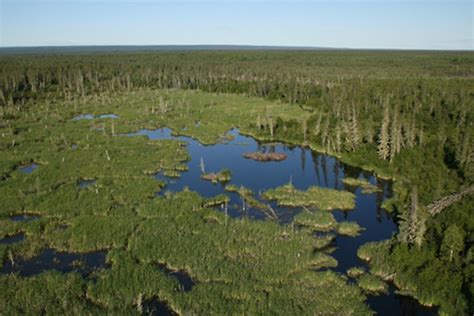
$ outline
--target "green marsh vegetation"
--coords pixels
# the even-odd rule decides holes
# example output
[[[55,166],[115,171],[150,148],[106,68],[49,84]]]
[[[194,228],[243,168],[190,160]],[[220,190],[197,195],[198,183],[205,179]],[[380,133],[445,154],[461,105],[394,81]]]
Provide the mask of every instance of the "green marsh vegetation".
[[[296,207],[314,207],[318,209],[328,211],[336,209],[340,209],[347,210],[355,208],[355,195],[349,192],[312,186],[306,191],[297,190],[291,183],[274,189],[270,189],[262,193],[263,197],[270,200],[277,200],[278,205]]]
[[[328,212],[318,211],[307,211],[305,212],[301,212],[295,216],[294,223],[310,229],[316,231],[328,232],[335,229],[337,225],[337,222],[332,214]]]
[[[226,169],[225,169],[216,173],[212,172],[207,173],[203,173],[201,177],[206,180],[210,181],[213,183],[219,183],[217,182],[223,183],[227,182],[231,180],[232,174],[230,170]]]
[[[238,187],[238,186],[231,184],[227,185],[226,184],[225,190],[228,192],[233,192],[238,194],[241,198],[243,202],[243,208],[245,208],[245,206],[253,207],[262,210],[266,210],[268,209],[268,205],[263,202],[259,200],[255,197],[255,193],[251,190],[250,189],[243,186]],[[274,214],[267,214],[271,217],[272,216],[277,216]],[[272,212],[271,208],[269,211]]]
[[[358,284],[362,289],[371,293],[380,293],[387,292],[388,288],[387,284],[384,281],[377,277],[371,274],[363,274],[357,280]]]
[[[366,272],[363,268],[359,267],[352,267],[347,270],[347,274],[348,276],[353,278],[357,278],[361,276]]]
[[[349,186],[357,187],[361,187],[363,193],[373,193],[379,191],[378,187],[377,186],[370,184],[367,180],[358,178],[359,179],[347,177],[341,181],[345,184]]]
[[[334,272],[308,272],[315,262],[329,262],[321,250],[313,254],[315,239],[304,232],[281,227],[274,222],[225,219],[223,214],[205,206],[206,200],[192,192],[173,193],[155,198],[165,185],[151,177],[158,172],[174,177],[185,171],[188,155],[182,142],[120,136],[144,128],[170,127],[175,134],[190,136],[207,145],[224,140],[228,130],[237,126],[241,132],[261,140],[301,144],[336,156],[343,161],[374,171],[380,176],[394,179],[394,197],[384,205],[399,218],[400,233],[390,241],[364,246],[358,255],[370,261],[370,273],[393,281],[404,294],[412,295],[425,304],[438,305],[445,314],[473,313],[473,196],[456,194],[472,188],[474,176],[473,152],[474,56],[469,52],[185,52],[12,56],[3,55],[0,64],[0,227],[1,237],[23,232],[27,238],[19,244],[0,245],[1,262],[18,256],[31,257],[49,246],[65,251],[82,252],[107,249],[111,268],[100,272],[97,284],[73,274],[46,273],[29,278],[1,274],[1,309],[8,312],[57,313],[66,310],[94,313],[98,311],[139,313],[141,300],[157,297],[179,313],[292,313],[304,311],[338,314],[368,313],[363,293]],[[323,191],[332,198],[322,204],[314,198],[321,190],[299,191],[286,185],[264,193],[282,203],[326,209],[352,207],[354,196]],[[155,267],[159,262],[188,272],[198,284],[184,296],[175,281]],[[23,213],[40,214],[39,220],[13,223],[8,216]],[[22,173],[17,167],[37,163],[38,167],[29,174]],[[87,178],[97,182],[80,190],[77,183]],[[93,114],[93,119],[70,120],[78,114]],[[116,119],[97,117],[109,113],[119,115]],[[45,281],[53,287],[42,291]]]
[[[343,235],[345,235],[353,237],[357,236],[363,229],[355,222],[342,222],[337,225],[337,233]]]
[[[319,269],[336,266],[338,262],[322,250],[315,251],[315,239],[310,235],[272,221],[254,221],[247,219],[233,219],[210,207],[228,203],[228,196],[204,198],[191,191],[156,193],[165,190],[164,184],[152,178],[157,172],[165,175],[185,173],[189,157],[181,140],[150,140],[145,137],[127,137],[128,133],[141,129],[161,126],[167,119],[158,117],[155,122],[143,117],[143,109],[151,105],[130,106],[140,95],[173,100],[187,97],[188,102],[196,102],[195,109],[206,102],[199,101],[226,98],[203,93],[145,90],[104,102],[78,102],[73,110],[61,103],[41,103],[37,106],[56,115],[43,117],[20,111],[3,126],[2,148],[6,155],[1,168],[5,178],[0,184],[3,206],[1,210],[1,236],[24,232],[27,238],[23,242],[2,247],[2,261],[31,258],[47,247],[77,254],[105,249],[110,267],[96,271],[92,277],[82,278],[77,272],[61,273],[53,271],[30,277],[5,274],[0,275],[1,285],[10,287],[0,302],[3,311],[37,313],[44,311],[51,313],[73,310],[79,313],[119,313],[140,314],[142,300],[157,298],[177,313],[276,313],[302,310],[336,313],[370,313],[361,291],[334,272],[313,272]],[[185,272],[197,283],[189,293],[182,293],[178,282],[159,269],[159,263]],[[118,119],[71,120],[77,113],[117,113]],[[62,292],[58,290],[42,292],[41,282],[59,283],[62,277],[64,283],[60,289],[68,286],[66,303],[61,302]],[[247,188],[231,188],[252,205],[264,207]],[[23,213],[37,214],[39,218],[33,221],[13,222],[8,216]],[[18,172],[17,166],[36,161],[40,167],[28,174]],[[221,128],[205,133],[208,138],[217,141],[230,126]],[[12,127],[30,126],[19,133],[12,132]],[[266,102],[254,100],[253,106],[264,107]],[[33,304],[21,305],[29,294]],[[81,181],[94,179],[86,186],[80,187]],[[241,103],[248,98],[234,96]],[[13,138],[16,145],[10,147]]]
[[[327,234],[323,235],[318,235],[314,237],[315,242],[314,243],[315,249],[318,250],[323,249],[330,246],[332,242],[336,237],[334,234]]]

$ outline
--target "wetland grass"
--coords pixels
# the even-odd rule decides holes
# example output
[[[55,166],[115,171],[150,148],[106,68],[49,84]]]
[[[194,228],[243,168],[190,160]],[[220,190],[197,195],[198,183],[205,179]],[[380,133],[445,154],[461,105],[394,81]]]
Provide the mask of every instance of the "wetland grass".
[[[336,236],[333,234],[326,234],[322,235],[318,235],[314,236],[314,246],[316,250],[321,250],[326,248],[331,245],[331,244],[334,240]]]
[[[351,222],[343,221],[337,225],[337,229],[336,230],[338,234],[354,237],[358,236],[363,229],[355,222]]]
[[[55,315],[71,313],[78,314],[97,314],[104,313],[104,310],[99,306],[88,301],[84,294],[87,287],[87,283],[79,274],[73,273],[65,274],[54,271],[50,271],[28,278],[23,278],[14,274],[0,275],[0,281],[2,288],[0,307],[3,314],[14,315],[20,313],[35,315],[42,314],[51,315]]]
[[[358,286],[362,288],[363,290],[373,294],[377,294],[386,293],[388,290],[388,285],[382,280],[378,277],[371,274],[363,274],[358,278],[357,282]]]
[[[361,178],[354,178],[346,177],[341,181],[345,184],[349,186],[356,187],[360,187],[362,190],[362,192],[367,194],[374,193],[379,191],[379,189],[377,186],[373,185],[366,180]]]
[[[337,222],[332,214],[328,212],[318,211],[314,211],[310,212],[304,211],[296,215],[293,222],[298,225],[308,228],[315,231],[327,232],[333,230],[338,226]]]
[[[288,184],[276,188],[268,190],[262,193],[262,197],[269,200],[277,200],[278,205],[294,207],[313,207],[322,210],[328,211],[338,209],[349,210],[355,208],[355,195],[346,191],[341,191],[313,186],[309,187],[307,191],[303,191],[297,190],[292,184]]]
[[[152,140],[144,136],[123,137],[138,130],[166,126],[206,143],[213,144],[232,127],[251,128],[250,118],[260,112],[270,111],[287,120],[307,115],[302,109],[253,98],[196,92],[143,90],[104,101],[77,102],[75,114],[61,102],[35,105],[46,113],[56,113],[40,117],[39,122],[20,112],[14,124],[30,126],[27,130],[0,139],[4,157],[0,163],[0,174],[9,176],[0,182],[2,237],[23,232],[27,238],[19,243],[0,245],[1,262],[34,258],[50,247],[64,253],[81,253],[107,251],[106,262],[110,267],[81,275],[81,265],[74,264],[63,273],[48,271],[28,277],[9,273],[0,275],[2,285],[1,310],[9,314],[23,312],[28,314],[76,312],[80,314],[137,314],[137,302],[157,299],[179,314],[236,314],[275,313],[370,314],[362,291],[334,272],[317,272],[313,270],[336,267],[336,260],[322,251],[335,237],[328,236],[318,239],[304,231],[292,230],[273,221],[253,221],[247,218],[231,218],[211,207],[230,203],[226,195],[205,198],[194,192],[185,190],[156,197],[154,192],[162,190],[163,183],[154,179],[151,174],[176,175],[187,170],[186,162],[190,159],[185,143],[175,140]],[[307,198],[303,205],[324,209],[353,207],[353,196],[346,192],[312,189],[300,195]],[[196,283],[189,292],[183,293],[177,280],[156,267],[157,262],[187,272]],[[98,124],[87,120],[70,120],[76,113],[114,113],[121,118],[115,121],[113,131],[109,119],[93,118],[106,127],[100,132],[89,129]],[[268,208],[248,188],[227,185],[226,191],[238,193],[248,206],[264,210]],[[144,114],[161,95],[169,101],[165,115]],[[27,222],[12,222],[7,216],[30,211],[38,215],[38,220]],[[29,174],[15,172],[15,167],[26,161],[37,161],[41,166]],[[336,228],[337,223],[329,218],[329,226],[309,221],[313,227]],[[82,188],[78,187],[78,180],[95,179],[95,184]],[[180,115],[188,103],[194,104],[187,116]],[[315,199],[330,194],[332,200],[320,202]],[[14,138],[16,146],[10,147]]]
[[[364,274],[365,273],[366,273],[365,269],[361,267],[352,267],[347,270],[347,275],[352,278],[358,278]]]
[[[251,190],[243,186],[238,187],[238,186],[231,184],[230,185],[226,185],[225,189],[228,193],[229,192],[237,193],[241,198],[248,206],[256,208],[260,210],[267,210],[268,206],[263,203],[256,198],[254,196],[254,192]]]
[[[208,173],[202,173],[201,178],[205,180],[210,181],[215,184],[218,183],[225,183],[230,181],[232,176],[232,175],[231,171],[227,169],[224,169],[216,173],[212,172]]]
[[[226,195],[224,194],[220,194],[220,195],[210,198],[204,200],[203,205],[204,207],[221,206],[221,208],[225,206],[230,202],[230,198]]]
[[[163,170],[163,175],[168,178],[180,178],[181,176],[181,175],[178,171],[174,170],[165,170],[164,172]]]

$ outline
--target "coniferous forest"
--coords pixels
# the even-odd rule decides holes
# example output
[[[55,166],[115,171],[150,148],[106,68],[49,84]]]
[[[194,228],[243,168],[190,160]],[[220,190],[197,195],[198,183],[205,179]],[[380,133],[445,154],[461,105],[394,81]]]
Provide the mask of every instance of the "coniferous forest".
[[[145,313],[157,301],[166,303],[170,313],[187,314],[265,314],[285,311],[291,314],[369,314],[374,311],[365,301],[379,281],[392,283],[398,293],[447,315],[474,314],[474,53],[465,52],[321,50],[189,51],[105,51],[99,52],[30,52],[18,54],[0,53],[0,253],[3,270],[0,274],[0,309],[7,313],[52,314],[68,310],[77,313]],[[232,140],[226,132],[234,128],[262,144],[283,143],[337,159],[345,168],[347,195],[302,188],[290,177],[287,185],[276,189],[262,188],[262,194],[228,183],[223,194],[210,197],[187,189],[166,191],[172,182],[151,180],[150,175],[160,171],[166,179],[184,177],[194,165],[185,165],[192,155],[180,141],[157,141],[119,135],[165,127],[170,128],[174,136],[185,136],[208,145]],[[351,186],[377,191],[377,185],[387,182],[390,188],[380,206],[397,225],[391,238],[366,242],[356,252],[365,268],[351,272],[365,274],[352,283],[338,272],[330,272],[334,264],[331,252],[339,246],[330,242],[337,234],[355,235],[365,233],[354,223],[341,225],[325,209],[354,209]],[[21,263],[42,254],[44,249],[70,254],[104,252],[105,268],[87,274],[87,259],[67,274],[59,268],[29,276],[22,275]],[[201,157],[195,166],[212,189],[240,176],[234,169],[208,170],[213,163]],[[172,271],[186,271],[196,283],[189,293],[181,293],[175,279],[165,278]],[[264,221],[229,216],[234,195],[240,210],[257,209]],[[375,174],[377,184],[349,180],[351,167]],[[293,220],[279,225],[279,207],[292,207],[300,211]],[[24,174],[19,169],[32,163],[38,169]],[[13,216],[38,217],[33,220],[12,221]],[[326,268],[311,276],[307,267]],[[23,236],[21,243],[6,242],[14,236]],[[76,115],[94,115],[91,119],[75,120]],[[154,266],[165,265],[168,274]],[[119,118],[100,117],[112,113]],[[279,162],[251,162],[271,165]]]

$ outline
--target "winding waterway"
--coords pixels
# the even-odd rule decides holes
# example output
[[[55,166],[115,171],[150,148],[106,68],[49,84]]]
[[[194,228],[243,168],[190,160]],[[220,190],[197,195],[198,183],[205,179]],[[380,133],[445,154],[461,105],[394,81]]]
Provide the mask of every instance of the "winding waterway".
[[[366,267],[366,264],[357,257],[357,250],[361,245],[371,241],[378,241],[391,238],[397,231],[397,226],[393,217],[381,208],[382,201],[391,195],[391,183],[376,177],[373,173],[342,163],[334,157],[317,153],[299,146],[288,146],[282,143],[260,144],[252,138],[241,135],[237,129],[231,130],[223,141],[217,144],[206,146],[189,137],[173,136],[171,130],[167,128],[152,130],[142,130],[127,135],[132,136],[143,135],[152,140],[173,139],[185,141],[191,159],[187,162],[189,170],[181,173],[181,177],[176,179],[168,178],[161,174],[154,175],[157,179],[166,183],[165,191],[180,191],[187,187],[205,197],[211,197],[221,194],[227,194],[231,200],[227,211],[229,216],[236,217],[246,216],[257,220],[266,218],[265,214],[258,210],[244,206],[239,194],[226,192],[223,184],[214,184],[201,178],[203,164],[206,172],[218,172],[223,169],[230,169],[233,177],[228,184],[247,187],[254,192],[256,198],[260,200],[259,193],[291,182],[297,189],[304,190],[311,186],[317,186],[350,191],[356,195],[356,207],[349,211],[334,210],[333,214],[338,221],[356,221],[364,230],[356,237],[352,237],[337,235],[333,243],[336,249],[331,255],[338,261],[338,265],[334,270],[344,275],[348,268],[356,266]],[[414,299],[396,294],[393,285],[390,285],[389,293],[384,295],[368,296],[367,304],[380,315],[436,315],[436,309],[423,307]],[[243,158],[242,153],[255,151],[268,152],[282,152],[287,154],[287,159],[279,162],[259,162]],[[342,181],[345,177],[363,178],[379,188],[379,192],[364,194],[361,189],[345,185]],[[295,215],[302,210],[295,208],[278,207],[275,202],[263,201],[272,206],[278,215],[280,224],[290,223]]]

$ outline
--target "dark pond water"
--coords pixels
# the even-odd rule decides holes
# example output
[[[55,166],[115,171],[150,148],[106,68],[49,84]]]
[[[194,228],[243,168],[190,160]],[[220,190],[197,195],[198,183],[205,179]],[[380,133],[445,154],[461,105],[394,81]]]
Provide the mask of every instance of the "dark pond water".
[[[250,137],[242,136],[236,128],[228,133],[234,137],[232,141],[206,146],[191,138],[171,135],[171,130],[167,128],[153,130],[141,130],[128,136],[144,135],[151,139],[178,139],[188,143],[187,149],[192,159],[188,163],[189,170],[182,173],[180,179],[169,179],[160,174],[154,176],[167,183],[166,190],[180,191],[187,187],[206,197],[212,197],[224,193],[230,197],[228,216],[241,217],[245,216],[256,219],[263,219],[267,216],[259,210],[246,207],[244,211],[242,201],[238,194],[226,192],[223,184],[215,184],[201,179],[201,160],[206,172],[217,172],[223,169],[229,169],[233,172],[230,184],[242,185],[252,190],[258,200],[260,192],[292,182],[297,189],[304,190],[311,186],[317,186],[353,192],[356,196],[356,207],[349,211],[336,210],[332,213],[338,221],[355,221],[364,229],[358,237],[337,236],[332,244],[338,248],[331,254],[338,262],[338,266],[333,270],[345,274],[349,267],[366,266],[356,255],[358,247],[368,242],[389,239],[398,229],[394,219],[381,208],[382,201],[391,195],[391,182],[376,178],[373,173],[342,163],[335,158],[327,155],[316,153],[308,149],[297,146],[289,146],[280,143],[268,144],[260,144]],[[414,315],[424,315],[426,311],[435,314],[434,310],[425,309],[415,301],[396,295],[393,291],[386,295],[370,297],[368,304],[380,314],[402,314],[406,310],[414,311]],[[287,154],[287,159],[280,162],[260,162],[242,158],[242,153],[255,151],[268,152],[282,152]],[[363,178],[380,188],[378,193],[363,194],[361,189],[345,185],[342,181],[346,177]],[[262,201],[271,205],[278,215],[281,224],[289,223],[301,209],[278,207],[275,202]]]
[[[115,114],[104,114],[93,116],[95,115],[89,114],[81,114],[73,117],[72,120],[91,120],[97,118],[101,119],[108,118],[116,119],[120,117],[119,116]]]
[[[40,219],[40,217],[39,215],[29,214],[21,214],[17,215],[14,215],[10,217],[10,220],[17,222],[29,222]]]
[[[31,164],[24,166],[18,168],[19,171],[24,174],[29,174],[31,173],[38,168],[38,164],[34,163],[31,163]]]
[[[71,272],[78,272],[84,277],[88,276],[92,271],[99,269],[107,268],[106,257],[107,253],[104,251],[99,251],[81,254],[62,252],[58,252],[53,249],[45,249],[37,256],[27,260],[20,258],[14,260],[14,263],[7,259],[0,273],[19,273],[21,276],[26,277],[32,276],[49,270],[56,270],[64,273]]]
[[[437,315],[437,308],[433,308],[422,306],[417,302],[414,298],[406,296],[398,295],[395,293],[396,289],[392,283],[389,283],[389,294],[380,296],[369,296],[367,301],[369,305],[373,310],[378,311],[382,311],[378,313],[382,315],[393,316],[403,315],[406,316],[426,316]]]
[[[24,240],[25,236],[23,233],[19,233],[14,235],[8,236],[2,239],[0,239],[0,244],[11,244],[20,242]]]
[[[165,272],[168,276],[176,278],[176,279],[179,283],[181,288],[184,292],[186,292],[190,291],[195,284],[195,283],[191,277],[185,271],[179,270],[174,270],[170,269],[164,264],[159,264],[158,266],[161,271]]]
[[[142,309],[142,315],[147,316],[173,316],[177,315],[167,304],[161,301],[157,298],[151,298],[153,299],[144,300],[141,305]]]

